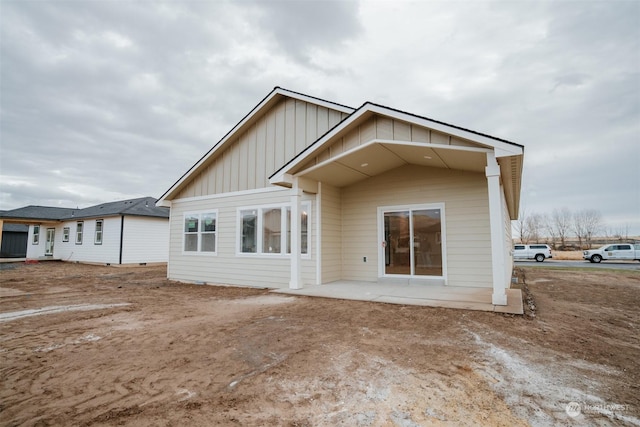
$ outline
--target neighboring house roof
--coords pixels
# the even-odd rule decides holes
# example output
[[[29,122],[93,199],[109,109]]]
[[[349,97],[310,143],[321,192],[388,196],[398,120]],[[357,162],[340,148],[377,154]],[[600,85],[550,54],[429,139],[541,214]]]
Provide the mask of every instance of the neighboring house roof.
[[[51,207],[30,205],[22,208],[0,212],[0,219],[34,221],[40,220],[47,221],[60,221],[78,219],[125,215],[152,217],[165,218],[169,218],[169,209],[155,206],[156,199],[152,197],[144,197],[139,198],[106,203],[81,209]]]
[[[3,232],[15,232],[28,233],[28,225],[22,224],[4,223],[2,229]]]
[[[208,151],[161,196],[159,202],[168,199],[172,194],[177,192],[182,184],[192,175],[198,172],[216,152],[220,151],[227,143],[232,142],[232,136],[239,134],[253,124],[259,117],[261,112],[266,111],[282,99],[286,97],[300,100],[321,106],[347,114],[353,113],[354,109],[345,105],[289,90],[280,87],[276,87],[264,98],[244,117]]]
[[[71,215],[74,210],[75,209],[54,207],[29,205],[25,207],[5,211],[0,214],[0,219],[16,219],[39,220],[61,220]]]
[[[150,197],[142,197],[144,198],[132,199],[106,203],[90,207],[75,211],[72,217],[74,219],[106,216],[123,215],[143,216],[152,217],[169,218],[169,212],[168,208],[155,207],[156,198]]]

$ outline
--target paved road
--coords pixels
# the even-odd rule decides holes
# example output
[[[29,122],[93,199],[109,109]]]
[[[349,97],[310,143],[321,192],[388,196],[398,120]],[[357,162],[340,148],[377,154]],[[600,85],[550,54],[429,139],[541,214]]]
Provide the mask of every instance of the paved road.
[[[640,262],[636,261],[624,261],[620,262],[606,261],[599,263],[591,263],[588,261],[581,261],[547,260],[541,263],[531,260],[533,261],[515,261],[515,266],[538,267],[564,267],[595,268],[618,269],[631,270],[640,271]]]

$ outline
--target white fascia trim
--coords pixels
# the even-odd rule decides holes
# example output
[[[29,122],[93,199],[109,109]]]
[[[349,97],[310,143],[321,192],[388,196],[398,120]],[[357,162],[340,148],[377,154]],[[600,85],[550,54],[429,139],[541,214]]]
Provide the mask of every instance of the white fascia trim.
[[[372,112],[415,124],[458,137],[491,147],[499,151],[496,157],[503,157],[523,154],[523,148],[519,146],[507,143],[485,136],[480,135],[475,133],[432,121],[427,119],[420,118],[409,114],[396,111],[373,105],[369,105],[368,110]]]
[[[188,197],[188,198],[175,199],[169,202],[175,203],[190,202],[194,201],[211,200],[219,199],[224,198],[241,196],[264,193],[281,191],[279,192],[286,192],[287,189],[280,187],[266,187],[257,189],[236,191],[232,192],[222,193],[209,195]]]

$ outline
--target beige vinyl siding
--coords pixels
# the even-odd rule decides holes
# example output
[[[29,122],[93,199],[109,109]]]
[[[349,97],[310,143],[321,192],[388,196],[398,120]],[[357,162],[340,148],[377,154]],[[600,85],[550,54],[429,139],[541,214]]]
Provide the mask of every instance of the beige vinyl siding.
[[[314,158],[297,169],[301,170],[306,169],[328,159],[338,156],[345,152],[374,140],[390,140],[431,143],[447,145],[481,147],[479,144],[468,141],[427,128],[377,115],[373,115],[367,119],[323,150]]]
[[[322,283],[328,283],[342,279],[342,239],[341,196],[341,190],[327,184],[321,184],[321,206],[322,252],[321,256],[322,264]]]
[[[349,280],[376,281],[378,277],[379,248],[377,208],[381,206],[444,203],[447,271],[447,286],[492,287],[489,214],[486,177],[479,173],[431,168],[410,165],[401,167],[367,180],[342,189],[342,279]],[[367,263],[362,261],[366,255]]]
[[[269,110],[244,132],[236,136],[222,152],[216,154],[210,164],[194,177],[188,185],[177,195],[176,199],[249,190],[268,187],[268,177],[330,129],[343,120],[346,114],[320,106],[291,98],[287,98],[282,100]]]
[[[174,200],[171,207],[168,278],[175,280],[210,283],[279,288],[289,287],[290,275],[290,255],[280,255],[238,254],[238,209],[248,207],[258,207],[269,205],[290,204],[291,200],[290,191],[286,189],[276,189],[272,191],[245,192],[192,200]],[[217,221],[217,255],[205,254],[183,253],[183,219],[186,212],[202,211],[217,210],[218,214]],[[316,279],[315,246],[316,237],[315,232],[315,195],[304,194],[302,201],[311,201],[311,212],[308,223],[310,236],[309,243],[310,256],[302,257],[302,284],[314,284]]]

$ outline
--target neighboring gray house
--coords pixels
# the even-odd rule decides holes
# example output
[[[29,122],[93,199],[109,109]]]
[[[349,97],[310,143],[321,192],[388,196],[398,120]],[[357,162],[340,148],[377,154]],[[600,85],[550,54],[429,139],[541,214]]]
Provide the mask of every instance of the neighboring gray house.
[[[299,289],[304,286],[346,281],[400,283],[436,287],[444,293],[456,287],[486,288],[494,305],[506,305],[512,269],[510,220],[518,217],[524,147],[509,141],[384,106],[366,102],[357,109],[277,87],[185,173],[160,199],[157,205],[171,207],[168,277],[176,280]]]
[[[26,255],[27,259],[53,259],[67,261],[112,265],[133,264],[142,264],[166,262],[168,257],[168,238],[169,210],[155,205],[157,199],[150,197],[140,198],[106,203],[82,209],[78,209],[38,206],[28,206],[0,213],[0,219],[5,225],[16,224],[28,224],[28,237]]]

